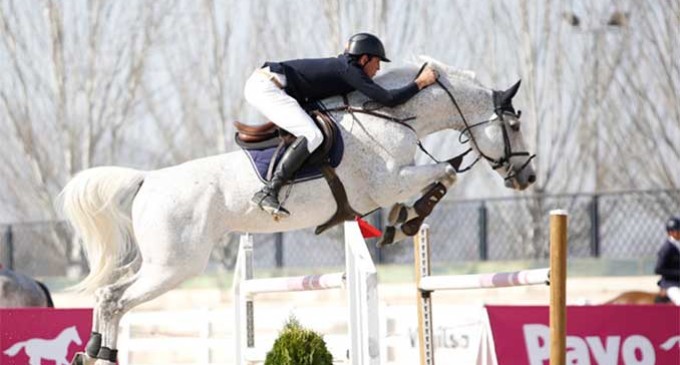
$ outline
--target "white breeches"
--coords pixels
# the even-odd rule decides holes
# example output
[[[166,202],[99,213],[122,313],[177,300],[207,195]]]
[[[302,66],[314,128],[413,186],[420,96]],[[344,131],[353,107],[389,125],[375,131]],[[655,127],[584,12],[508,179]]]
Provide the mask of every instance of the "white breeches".
[[[675,305],[679,305],[680,307],[680,288],[678,287],[671,287],[666,289],[666,291],[667,295]]]
[[[297,137],[302,136],[306,137],[307,141],[307,146],[310,153],[320,146],[323,140],[323,135],[309,116],[302,108],[297,101],[276,85],[266,73],[256,70],[245,83],[244,96],[249,103],[256,108],[268,119],[280,127],[291,133]],[[285,76],[278,74],[270,74],[277,79],[280,85],[285,87],[286,83]]]

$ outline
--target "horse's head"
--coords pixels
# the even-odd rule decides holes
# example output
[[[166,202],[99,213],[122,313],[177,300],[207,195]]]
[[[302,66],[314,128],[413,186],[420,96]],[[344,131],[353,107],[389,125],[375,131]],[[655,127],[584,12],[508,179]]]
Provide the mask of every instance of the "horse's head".
[[[435,113],[446,115],[444,119],[453,120],[454,125],[442,126],[446,128],[453,128],[461,131],[461,139],[467,139],[474,150],[484,159],[504,178],[506,187],[523,190],[535,182],[536,176],[532,160],[534,156],[527,151],[520,122],[521,113],[513,107],[512,100],[519,88],[520,81],[507,90],[501,91],[492,90],[479,83],[471,72],[456,70],[440,62],[423,56],[422,59],[440,73],[439,86],[434,86],[431,95],[439,103]]]
[[[473,147],[505,180],[505,187],[523,190],[535,182],[536,176],[532,160],[535,156],[528,152],[522,132],[520,117],[522,111],[515,111],[512,103],[512,99],[519,89],[520,81],[505,91],[492,91],[493,105],[493,112],[487,122],[482,122],[477,125],[465,126],[468,130]]]

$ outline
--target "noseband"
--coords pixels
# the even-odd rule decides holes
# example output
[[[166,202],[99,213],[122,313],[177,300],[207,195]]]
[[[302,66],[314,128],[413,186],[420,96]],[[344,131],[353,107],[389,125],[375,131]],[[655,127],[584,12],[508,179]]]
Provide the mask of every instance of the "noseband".
[[[462,169],[456,168],[457,172],[463,172],[468,170],[478,162],[482,158],[488,161],[494,170],[506,166],[508,171],[504,179],[508,180],[516,177],[518,173],[528,166],[528,165],[535,156],[526,151],[513,153],[505,121],[503,116],[508,115],[519,119],[521,116],[521,111],[516,112],[511,108],[504,107],[494,100],[495,114],[499,118],[501,122],[504,145],[504,155],[500,158],[496,159],[489,156],[481,150],[471,130],[473,128],[491,122],[493,118],[473,124],[469,124],[452,93],[448,89],[438,78],[436,82],[446,93],[455,107],[462,119],[465,127],[460,133],[459,142],[463,144],[471,141],[474,146],[479,153],[479,157],[468,166]],[[530,156],[519,169],[513,170],[509,159],[516,156]],[[470,149],[459,156],[461,158],[472,150]],[[467,141],[462,139],[466,133],[468,137]]]

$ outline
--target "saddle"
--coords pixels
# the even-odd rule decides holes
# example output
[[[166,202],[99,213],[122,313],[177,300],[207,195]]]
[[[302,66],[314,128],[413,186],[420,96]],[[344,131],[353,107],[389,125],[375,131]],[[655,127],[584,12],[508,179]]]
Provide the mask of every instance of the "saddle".
[[[275,147],[285,150],[285,148],[295,140],[295,136],[284,129],[279,127],[271,121],[261,126],[249,126],[234,120],[233,123],[237,131],[235,137],[236,143],[242,148],[246,150],[260,150]],[[322,133],[324,138],[322,144],[314,152],[305,163],[304,166],[317,166],[322,163],[324,159],[328,157],[329,153],[333,147],[339,132],[336,124],[329,115],[319,110],[314,110],[309,113],[316,125]],[[270,167],[272,171],[277,159],[272,159],[272,163]]]
[[[304,164],[301,171],[311,167],[318,168],[328,184],[336,202],[337,208],[335,213],[327,222],[315,228],[315,234],[320,234],[329,228],[348,220],[354,220],[356,216],[362,216],[350,206],[344,185],[335,172],[335,167],[339,165],[342,154],[343,143],[341,134],[336,123],[329,114],[321,110],[313,110],[308,112],[324,136],[322,144],[314,152]],[[275,149],[267,170],[265,179],[269,181],[275,169],[278,158],[295,139],[294,135],[270,122],[260,126],[247,126],[235,120],[234,125],[237,131],[235,138],[236,143],[248,153],[252,153],[255,151]],[[331,156],[335,152],[340,156]]]

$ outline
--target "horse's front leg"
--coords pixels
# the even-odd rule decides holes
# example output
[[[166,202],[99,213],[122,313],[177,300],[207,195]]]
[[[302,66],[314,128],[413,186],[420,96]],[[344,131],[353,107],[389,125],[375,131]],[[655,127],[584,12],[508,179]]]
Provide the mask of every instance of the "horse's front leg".
[[[456,180],[456,173],[453,167],[448,163],[443,162],[435,164],[422,166],[406,166],[401,168],[398,174],[399,190],[399,194],[390,197],[392,202],[396,201],[401,202],[421,193],[430,187],[433,183],[440,182],[447,187],[452,185]]]
[[[405,167],[400,172],[401,181],[415,189],[406,197],[400,196],[398,202],[417,194],[423,195],[410,207],[402,203],[395,204],[391,210],[388,219],[388,224],[378,246],[389,244],[400,240],[415,233],[426,216],[430,214],[435,205],[441,200],[448,188],[456,182],[456,172],[448,162],[434,165]],[[397,223],[407,223],[398,228],[394,227]]]

